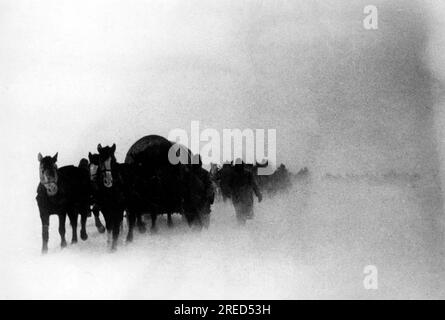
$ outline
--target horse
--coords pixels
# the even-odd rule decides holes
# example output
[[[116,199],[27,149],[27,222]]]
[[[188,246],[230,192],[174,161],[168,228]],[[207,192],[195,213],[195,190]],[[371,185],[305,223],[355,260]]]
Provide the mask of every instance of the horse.
[[[215,198],[215,188],[212,182],[209,172],[202,167],[202,163],[199,158],[199,164],[193,164],[187,168],[184,178],[185,188],[183,206],[183,211],[189,226],[195,225],[199,228],[205,227],[208,228],[210,221],[211,206],[214,202]]]
[[[111,251],[117,250],[117,242],[119,237],[120,229],[124,215],[124,211],[129,209],[129,204],[131,203],[132,181],[134,175],[130,174],[129,168],[122,164],[117,163],[115,156],[116,145],[103,147],[99,143],[97,149],[99,157],[97,168],[91,156],[90,162],[94,164],[90,168],[90,178],[95,186],[95,201],[102,212],[104,216],[109,242],[111,236]]]
[[[37,194],[36,198],[39,210],[42,226],[42,254],[46,254],[48,250],[49,230],[49,225],[50,215],[56,214],[59,218],[59,232],[61,239],[61,248],[68,246],[65,237],[65,226],[66,216],[68,215],[72,229],[72,244],[77,243],[77,223],[78,215],[81,214],[81,230],[80,235],[82,240],[87,240],[86,223],[89,211],[89,204],[90,190],[88,174],[84,169],[71,165],[58,168],[57,165],[58,152],[53,156],[43,156],[40,152],[38,155],[40,181],[37,188]]]
[[[216,163],[210,163],[210,169],[209,174],[212,185],[214,192],[214,198],[217,202],[218,201],[222,200],[222,195],[220,185],[220,181],[218,177],[218,173],[220,169]]]
[[[91,198],[90,196],[91,201],[90,206],[91,204],[91,210],[93,213],[96,227],[99,233],[105,233],[105,228],[100,220],[99,214],[100,212],[100,208],[96,200],[98,188],[96,183],[97,171],[99,167],[99,154],[91,154],[91,151],[88,155],[88,160],[85,159],[85,162],[82,167],[83,167],[88,171],[90,179],[91,191]]]

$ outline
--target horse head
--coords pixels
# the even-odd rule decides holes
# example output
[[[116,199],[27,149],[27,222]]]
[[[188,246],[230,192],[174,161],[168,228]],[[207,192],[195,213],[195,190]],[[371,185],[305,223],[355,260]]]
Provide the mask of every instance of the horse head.
[[[58,191],[57,181],[58,182],[57,166],[56,161],[57,163],[58,152],[53,157],[49,156],[43,157],[41,153],[38,153],[38,160],[40,164],[39,169],[40,183],[45,187],[46,191],[49,196],[54,196]]]
[[[113,185],[113,179],[112,170],[113,166],[116,162],[115,156],[114,154],[116,149],[116,145],[114,143],[110,148],[109,146],[103,147],[98,143],[97,150],[99,153],[99,157],[98,168],[101,174],[102,178],[103,185],[107,188],[111,188]],[[97,172],[97,167],[96,170]]]
[[[88,157],[89,161],[88,168],[90,180],[92,182],[96,182],[97,180],[99,165],[100,163],[99,158],[99,154],[97,153],[91,154],[93,153],[89,152]]]

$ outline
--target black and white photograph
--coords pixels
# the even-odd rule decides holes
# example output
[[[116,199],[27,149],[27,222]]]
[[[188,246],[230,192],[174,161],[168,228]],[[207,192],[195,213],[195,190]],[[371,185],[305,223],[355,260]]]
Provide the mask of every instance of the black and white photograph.
[[[0,0],[0,300],[174,300],[179,302],[165,314],[206,318],[212,314],[267,315],[274,312],[267,300],[445,300],[445,1],[429,0]],[[239,301],[237,305],[223,305],[216,309],[201,307],[200,300]],[[253,305],[242,301],[264,301]],[[182,305],[181,300],[197,301]]]

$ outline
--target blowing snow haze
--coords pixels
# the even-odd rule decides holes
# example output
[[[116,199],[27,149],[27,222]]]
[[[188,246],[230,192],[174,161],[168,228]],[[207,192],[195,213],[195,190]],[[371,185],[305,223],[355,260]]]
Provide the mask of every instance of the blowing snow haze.
[[[266,214],[241,236],[253,242],[255,230],[261,230],[274,239],[273,245],[282,246],[274,231],[260,223],[270,224],[283,233],[285,255],[276,254],[290,276],[307,272],[297,266],[314,262],[316,271],[308,271],[317,283],[324,283],[316,275],[326,271],[321,265],[334,266],[328,249],[336,233],[351,228],[351,238],[342,238],[333,251],[342,257],[349,241],[359,243],[353,252],[357,258],[365,249],[357,239],[365,234],[373,239],[372,245],[379,246],[398,226],[409,233],[420,219],[422,225],[412,235],[417,257],[436,257],[443,234],[442,192],[440,180],[445,151],[445,118],[442,95],[445,78],[445,6],[438,1],[373,1],[379,12],[378,30],[366,30],[363,26],[365,1],[312,0],[308,1],[202,1],[100,1],[0,1],[0,65],[1,143],[6,155],[1,158],[4,175],[2,225],[17,228],[15,235],[2,235],[23,249],[19,260],[35,249],[39,228],[38,211],[34,200],[38,177],[37,154],[50,155],[59,153],[59,165],[76,164],[100,143],[104,146],[116,143],[117,160],[122,162],[129,147],[139,138],[148,134],[167,135],[174,128],[189,130],[191,121],[199,120],[201,128],[277,129],[277,163],[284,163],[293,173],[306,166],[314,177],[355,175],[418,174],[423,180],[411,189],[405,186],[369,191],[366,186],[343,187],[313,183],[297,188],[297,196],[284,196],[279,207],[289,226],[284,225],[271,203],[259,204],[259,212]],[[411,266],[410,275],[419,270],[435,277],[404,292],[410,296],[427,296],[427,286],[444,277],[442,265],[435,260],[427,266]],[[244,297],[260,288],[277,290],[286,284],[286,274],[275,280],[272,271],[280,269],[270,258],[267,271],[256,269],[254,274],[272,279],[267,288],[256,285],[247,286]],[[226,269],[209,264],[206,271],[224,275],[216,285],[228,298],[237,288]],[[230,221],[231,208],[222,205],[215,210],[216,223]],[[317,297],[317,291],[305,294],[287,287],[277,297]],[[397,248],[408,255],[402,242],[389,240],[382,262]],[[225,240],[225,227],[203,237],[211,243]],[[255,255],[246,265],[253,266],[267,244],[249,244]],[[231,259],[231,250],[221,244],[222,257],[212,257],[215,264]],[[284,258],[291,250],[297,242],[303,257]],[[197,258],[187,246],[185,260],[191,266]],[[197,273],[189,275],[198,291],[202,289]],[[356,260],[360,285],[362,267],[370,261]],[[338,279],[330,281],[327,290],[337,292]],[[294,226],[302,235],[295,240],[290,226]],[[76,261],[79,250],[72,255],[64,253],[69,261]],[[249,256],[248,249],[237,248],[237,254]],[[155,255],[161,262],[164,252],[157,247]],[[21,283],[31,296],[39,292]],[[24,296],[18,287],[14,287],[14,295]],[[162,247],[166,244],[157,237],[154,242]],[[303,287],[310,291],[312,283],[308,280]],[[14,266],[1,266],[8,274]],[[397,295],[392,291],[383,293],[383,297]],[[352,289],[346,296],[355,296],[356,288]],[[82,256],[80,263],[88,263],[88,257]],[[140,296],[137,289],[128,296]],[[398,204],[406,200],[406,210]],[[424,253],[421,245],[431,246]],[[395,263],[390,269],[397,275]],[[393,203],[386,209],[385,200]],[[369,209],[377,203],[376,212]]]
[[[130,6],[121,1],[46,1],[36,4],[31,1],[2,2],[1,42],[2,94],[7,116],[2,118],[2,126],[8,134],[7,146],[25,160],[40,152],[59,151],[62,164],[75,162],[99,143],[108,144],[116,142],[118,155],[123,158],[131,143],[141,136],[150,133],[166,134],[175,127],[189,130],[191,120],[200,120],[202,128],[277,128],[277,161],[286,163],[294,170],[317,163],[322,170],[342,172],[396,170],[409,171],[418,169],[430,161],[434,148],[431,138],[432,80],[425,62],[425,51],[428,28],[425,5],[400,1],[380,2],[380,28],[374,32],[363,29],[363,1],[288,1],[277,3],[258,1],[138,1]],[[36,132],[31,138],[28,132]]]

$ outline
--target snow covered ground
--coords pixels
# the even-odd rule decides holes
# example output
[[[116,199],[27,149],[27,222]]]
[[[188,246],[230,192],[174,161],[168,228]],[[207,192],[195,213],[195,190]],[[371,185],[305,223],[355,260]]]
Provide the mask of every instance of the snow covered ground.
[[[106,252],[106,235],[98,234],[91,218],[88,226],[89,240],[60,250],[56,216],[51,219],[49,252],[47,256],[40,256],[40,224],[36,205],[32,199],[24,203],[16,203],[17,219],[8,225],[13,230],[2,243],[0,271],[0,298],[29,298],[33,299],[64,298],[108,299],[112,298],[183,299],[264,299],[335,298],[444,298],[444,240],[440,218],[441,202],[437,187],[427,178],[403,179],[396,177],[379,180],[357,178],[311,179],[298,182],[292,191],[279,197],[265,200],[256,206],[256,217],[243,228],[236,226],[233,209],[229,203],[217,203],[214,207],[210,228],[199,233],[188,228],[179,216],[175,216],[173,229],[168,229],[165,218],[160,219],[157,234],[138,234],[132,245],[122,243],[116,253]],[[363,270],[366,265],[375,265],[378,269],[378,290],[365,290],[363,286]]]

